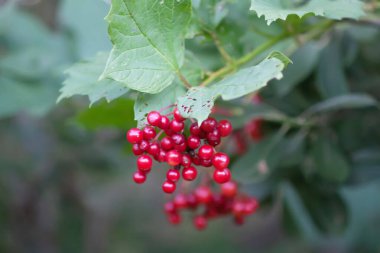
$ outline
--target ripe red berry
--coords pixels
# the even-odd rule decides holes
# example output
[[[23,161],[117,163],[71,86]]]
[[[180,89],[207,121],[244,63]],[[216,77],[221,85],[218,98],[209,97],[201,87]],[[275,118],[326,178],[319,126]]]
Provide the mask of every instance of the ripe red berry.
[[[198,136],[199,138],[199,136],[201,132],[201,131],[197,123],[195,122],[193,123],[192,123],[189,129],[191,134],[191,135],[196,136]]]
[[[161,116],[161,120],[159,125],[158,127],[164,130],[169,128],[170,124],[170,122],[169,118],[165,116]]]
[[[190,166],[192,161],[191,162],[191,158],[190,155],[186,154],[183,154],[182,157],[181,165],[185,167],[185,168]]]
[[[166,176],[167,180],[174,182],[177,182],[179,180],[180,176],[180,174],[178,170],[173,169],[169,169],[167,172]]]
[[[213,117],[212,119],[211,117],[203,121],[200,128],[205,132],[208,133],[208,132],[212,132],[217,126],[217,122]]]
[[[200,230],[204,230],[207,226],[207,219],[203,216],[199,216],[201,215],[194,217],[193,223],[196,229],[202,231]]]
[[[161,118],[162,118],[160,113],[156,111],[152,111],[148,113],[147,118],[148,123],[153,126],[159,126],[161,123]]]
[[[152,160],[150,156],[146,155],[142,155],[138,157],[137,162],[137,166],[139,170],[144,171],[149,171],[151,169],[152,165]]]
[[[174,225],[177,225],[181,223],[181,216],[177,213],[173,213],[169,215],[168,218],[169,222]]]
[[[160,162],[165,162],[166,160],[166,152],[164,150],[160,150],[159,154],[158,155],[156,160]]]
[[[198,166],[201,165],[201,158],[200,160],[199,156],[196,155],[192,157],[192,162],[196,165]]]
[[[212,165],[212,160],[210,159],[205,159],[207,160],[204,159],[202,160],[200,160],[200,165],[204,167],[211,167]]]
[[[220,144],[221,140],[221,138],[220,131],[218,129],[214,129],[213,131],[208,133],[206,137],[207,141],[210,145],[214,146],[214,147]]]
[[[235,201],[232,206],[232,211],[235,216],[243,216],[244,214],[245,209],[245,205],[244,202],[240,201]]]
[[[186,151],[187,147],[186,143],[185,142],[179,145],[176,145],[174,146],[175,150],[180,151],[178,152],[182,152],[181,153]]]
[[[138,143],[134,143],[136,144],[133,144],[132,149],[133,154],[136,155],[140,155],[144,153],[144,151],[143,151],[139,148],[139,144]]]
[[[194,180],[197,176],[197,169],[193,167],[187,167],[189,168],[184,168],[182,172],[182,176],[184,180],[190,181]]]
[[[143,140],[143,133],[140,129],[136,128],[131,128],[127,133],[127,138],[128,142],[129,142],[133,144],[138,143]]]
[[[133,175],[133,179],[135,183],[140,184],[144,183],[146,180],[146,174],[140,171],[136,171]]]
[[[251,214],[255,212],[259,206],[259,203],[257,199],[256,198],[252,198],[248,200],[245,204],[244,210],[244,214],[247,215]]]
[[[148,141],[144,140],[142,140],[139,144],[139,149],[144,152],[146,152],[148,149],[150,145]]]
[[[184,118],[183,118],[178,109],[179,108],[175,108],[173,111],[173,115],[175,120],[179,121],[183,121],[186,119]]]
[[[212,193],[209,187],[205,186],[198,186],[200,187],[196,188],[195,192],[194,192],[198,202],[201,203],[207,203],[211,201],[212,197]]]
[[[185,139],[184,135],[180,134],[173,134],[171,137],[171,138],[175,145],[179,145],[185,143]]]
[[[169,194],[174,192],[176,189],[176,184],[173,182],[169,181],[165,181],[162,186],[162,188],[164,192]]]
[[[212,146],[208,145],[204,145],[199,148],[198,153],[199,158],[200,158],[204,160],[208,160],[212,158],[214,154],[214,150]]]
[[[187,146],[191,149],[196,149],[200,146],[201,142],[199,138],[200,137],[194,136],[189,136],[187,140]]]
[[[176,212],[176,208],[173,202],[169,202],[165,203],[164,207],[164,211],[168,214]]]
[[[231,174],[229,169],[227,168],[225,168],[220,170],[218,169],[217,169],[214,171],[213,178],[217,183],[222,184],[228,182],[231,178]]]
[[[219,130],[222,137],[225,137],[229,135],[232,131],[232,126],[230,122],[231,121],[226,120],[222,120],[219,122],[218,129]]]
[[[147,127],[144,127],[142,131],[143,131],[143,135],[145,140],[149,140],[148,141],[152,139],[156,136],[156,132],[154,128],[155,127],[149,126],[145,126]]]
[[[223,169],[227,167],[228,167],[230,160],[229,156],[227,154],[219,152],[214,155],[212,159],[213,166],[217,169]]]
[[[187,206],[187,199],[185,195],[181,193],[180,193],[178,194],[174,197],[174,198],[173,202],[175,206],[177,209],[184,208]]]
[[[236,182],[232,181],[230,181],[221,185],[221,194],[226,197],[230,198],[234,197],[237,193],[237,187],[238,189]]]
[[[244,217],[242,216],[235,216],[234,219],[235,224],[238,225],[243,225],[244,223]]]
[[[170,130],[171,130],[176,133],[183,131],[184,127],[184,123],[180,121],[174,120],[173,119],[170,123]]]
[[[175,166],[180,164],[182,160],[182,156],[181,153],[176,150],[171,150],[167,152],[166,156],[166,160],[169,165],[174,166]]]
[[[259,141],[261,140],[263,135],[262,132],[262,120],[260,119],[254,119],[247,125],[246,130],[254,141]]]
[[[160,144],[161,144],[161,148],[166,151],[173,149],[174,145],[174,144],[171,138],[167,136],[166,135],[163,139],[162,137]]]
[[[190,194],[188,194],[187,197],[187,205],[190,209],[194,209],[198,206],[198,202],[194,194],[192,193]]]
[[[149,146],[148,151],[147,151],[150,155],[154,156],[158,155],[160,151],[160,147],[158,143],[151,143]]]

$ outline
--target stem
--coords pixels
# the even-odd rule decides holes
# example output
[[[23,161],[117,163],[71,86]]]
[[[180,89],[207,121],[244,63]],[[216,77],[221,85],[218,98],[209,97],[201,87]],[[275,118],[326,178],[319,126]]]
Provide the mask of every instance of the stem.
[[[287,34],[283,34],[270,40],[267,42],[259,46],[249,53],[239,59],[232,65],[226,66],[212,73],[207,79],[203,81],[200,85],[202,87],[206,86],[215,80],[223,76],[232,72],[238,67],[247,63],[260,54],[279,42],[288,37],[288,35]]]
[[[182,82],[184,86],[188,89],[192,88],[191,84],[189,83],[183,74],[179,71],[177,71],[177,74],[179,78]]]
[[[211,36],[214,41],[215,45],[217,48],[219,52],[225,61],[230,64],[233,64],[234,60],[233,59],[224,48],[221,42],[216,33],[209,31],[210,36]]]

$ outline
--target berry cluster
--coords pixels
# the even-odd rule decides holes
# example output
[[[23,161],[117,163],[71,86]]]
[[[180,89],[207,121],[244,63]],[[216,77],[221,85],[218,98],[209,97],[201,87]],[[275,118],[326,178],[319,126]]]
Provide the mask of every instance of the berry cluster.
[[[186,195],[181,193],[175,196],[173,200],[165,204],[164,209],[170,223],[175,224],[179,224],[181,221],[181,216],[180,211],[186,210],[186,209],[194,213],[193,219],[193,223],[196,229],[201,230],[206,229],[209,219],[216,218],[221,216],[232,215],[236,224],[240,225],[244,223],[245,217],[252,214],[257,210],[259,203],[257,199],[252,197],[247,196],[238,192],[238,188],[236,183],[230,180],[229,182],[222,184],[220,188],[220,193],[213,193],[209,187],[203,185],[196,188],[194,192]]]
[[[180,179],[181,173],[184,180],[191,181],[197,177],[198,171],[196,166],[210,167],[214,167],[213,177],[216,182],[221,184],[228,182],[231,178],[231,174],[228,168],[230,159],[228,155],[214,150],[221,142],[221,138],[229,135],[232,130],[232,124],[227,120],[222,120],[218,122],[213,118],[207,118],[199,127],[197,123],[192,123],[189,128],[190,136],[185,136],[185,119],[180,114],[177,108],[172,111],[173,118],[171,121],[166,115],[162,115],[156,111],[150,112],[147,116],[147,124],[143,129],[133,128],[127,132],[127,140],[133,144],[133,152],[137,157],[137,166],[138,170],[134,173],[134,181],[139,184],[144,183],[152,167],[153,159],[159,162],[165,162],[172,167],[167,171],[166,180],[161,187],[165,193],[171,193],[175,191],[176,187],[176,182]],[[155,132],[160,128],[160,133]],[[165,136],[161,135],[165,132]]]

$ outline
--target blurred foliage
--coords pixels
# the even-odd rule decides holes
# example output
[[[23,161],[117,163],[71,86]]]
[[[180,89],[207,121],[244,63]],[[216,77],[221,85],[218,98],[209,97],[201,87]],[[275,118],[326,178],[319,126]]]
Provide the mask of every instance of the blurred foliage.
[[[248,98],[216,103],[233,114],[230,118],[235,128],[242,130],[248,119],[263,118],[265,138],[258,143],[249,140],[246,154],[235,154],[232,165],[233,176],[241,180],[245,190],[258,196],[263,204],[260,212],[244,226],[235,228],[230,221],[219,221],[203,233],[198,233],[187,223],[180,227],[172,227],[167,224],[160,210],[163,200],[162,194],[156,190],[158,181],[162,180],[164,174],[157,172],[143,189],[133,185],[130,179],[135,160],[129,156],[130,147],[124,144],[124,130],[135,125],[133,100],[140,101],[142,116],[150,107],[145,104],[145,98],[132,92],[110,103],[100,101],[88,108],[88,100],[75,97],[55,105],[64,77],[63,71],[79,59],[91,59],[100,51],[111,50],[104,19],[109,7],[103,0],[60,0],[57,8],[56,27],[45,24],[24,5],[0,4],[0,223],[0,252],[192,252],[196,251],[221,252],[379,252],[380,216],[380,116],[379,108],[380,90],[380,1],[364,1],[367,15],[356,22],[351,20],[333,21],[326,31],[308,42],[303,41],[304,29],[327,20],[310,15],[301,18],[293,17],[273,22],[268,28],[265,20],[248,11],[251,1],[229,0],[213,1],[193,0],[193,6],[203,6],[196,10],[187,35],[187,77],[194,83],[199,82],[199,76],[223,66],[224,62],[214,44],[212,36],[216,34],[227,52],[236,59],[285,31],[294,34],[272,48],[287,52],[293,62],[284,72],[284,79],[272,82],[260,92],[264,102],[259,106],[252,105]],[[194,69],[194,62],[203,67]],[[201,21],[207,29],[198,27]],[[257,58],[264,59],[266,52]]]

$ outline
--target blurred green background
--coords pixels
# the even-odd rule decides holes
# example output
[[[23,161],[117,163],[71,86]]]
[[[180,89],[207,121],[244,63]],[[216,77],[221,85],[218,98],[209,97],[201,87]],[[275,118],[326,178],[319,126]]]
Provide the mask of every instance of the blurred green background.
[[[380,116],[378,108],[352,109],[331,115],[325,111],[317,118],[325,124],[315,132],[308,133],[309,140],[300,146],[294,144],[303,132],[293,132],[277,149],[279,156],[267,158],[287,167],[270,177],[247,185],[243,189],[257,196],[264,202],[262,208],[241,227],[236,227],[230,218],[213,221],[205,232],[197,232],[188,218],[178,227],[169,226],[161,207],[166,199],[158,189],[164,172],[152,175],[143,187],[136,186],[131,179],[135,161],[124,139],[125,129],[134,126],[132,100],[121,100],[110,103],[102,102],[88,109],[88,100],[78,97],[55,104],[65,76],[62,72],[76,61],[92,57],[99,51],[107,51],[111,48],[104,19],[110,5],[101,0],[23,0],[13,7],[0,0],[0,252],[29,252],[34,253],[57,252],[105,252],[109,253],[128,252],[370,252],[380,252]],[[274,107],[283,109],[288,115],[294,115],[336,92],[328,84],[350,83],[350,92],[366,93],[378,100],[380,96],[380,25],[348,25],[332,34],[333,39],[323,44],[323,51],[297,51],[292,59],[311,59],[312,63],[296,62],[287,75],[282,84],[274,84],[262,91],[262,96]],[[316,132],[331,136],[338,144],[345,160],[333,150],[326,151],[325,143],[315,143],[319,138]],[[260,150],[260,145],[248,144],[251,148],[238,164],[244,167]],[[314,166],[328,166],[328,171],[322,172],[322,179],[311,176]],[[280,127],[271,122],[267,127],[268,137]],[[320,95],[308,98],[310,91],[318,90]],[[295,145],[295,150],[289,149],[281,145]],[[336,170],[349,164],[347,171]],[[315,85],[317,79],[320,85],[315,88],[304,84]],[[329,164],[322,164],[325,156]],[[236,13],[229,18],[236,20]]]

